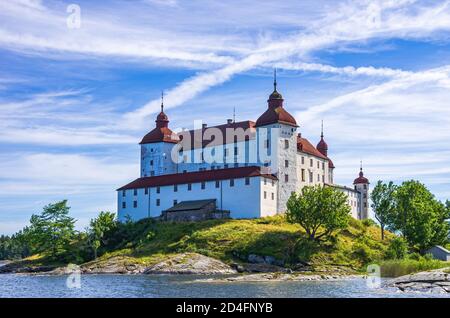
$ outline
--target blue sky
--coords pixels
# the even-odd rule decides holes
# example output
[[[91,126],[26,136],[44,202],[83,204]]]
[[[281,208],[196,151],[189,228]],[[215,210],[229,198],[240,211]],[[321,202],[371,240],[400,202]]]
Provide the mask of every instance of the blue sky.
[[[236,107],[237,120],[255,120],[266,108],[266,100],[272,89],[272,68],[278,67],[279,91],[284,95],[286,108],[296,117],[303,135],[316,145],[319,137],[321,120],[325,120],[325,134],[336,169],[335,176],[338,183],[349,186],[358,173],[359,163],[363,159],[366,176],[374,183],[379,179],[400,182],[411,178],[422,180],[441,201],[450,197],[450,1],[389,0],[383,1],[191,1],[169,0],[103,1],[7,0],[0,3],[0,233],[13,233],[26,224],[33,213],[39,213],[45,204],[67,198],[81,229],[100,211],[116,209],[115,189],[139,175],[139,139],[153,127],[161,89],[166,92],[165,104],[172,128],[192,128],[194,120],[201,119],[210,125],[224,123]],[[67,6],[74,3],[80,6],[81,28],[69,28]]]

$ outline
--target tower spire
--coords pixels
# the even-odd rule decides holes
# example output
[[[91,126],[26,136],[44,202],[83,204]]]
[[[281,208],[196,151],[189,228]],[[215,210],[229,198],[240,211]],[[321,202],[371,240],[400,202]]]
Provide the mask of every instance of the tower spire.
[[[363,169],[362,159],[360,162],[360,171],[364,170]]]
[[[164,110],[164,91],[161,91],[161,112],[165,111]]]
[[[236,121],[236,114],[235,107],[233,107],[233,123],[237,122]]]
[[[274,91],[277,91],[277,70],[278,69],[274,68]]]
[[[321,138],[325,137],[324,136],[323,129],[323,121],[322,119],[321,126]]]

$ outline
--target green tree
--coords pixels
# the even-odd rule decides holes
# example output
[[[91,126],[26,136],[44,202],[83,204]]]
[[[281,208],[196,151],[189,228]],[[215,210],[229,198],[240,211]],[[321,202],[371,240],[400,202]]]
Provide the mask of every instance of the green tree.
[[[350,207],[347,203],[347,198],[344,193],[329,186],[317,186],[313,187],[308,186],[303,187],[300,194],[293,193],[287,203],[287,208],[286,217],[288,222],[300,224],[305,230],[310,240],[319,240],[330,235],[335,231],[346,228],[348,226]]]
[[[94,253],[94,257],[96,260],[98,250],[101,246],[105,244],[104,240],[107,232],[111,231],[117,227],[117,223],[115,220],[115,214],[110,212],[101,212],[97,218],[91,220],[90,224],[90,228],[88,229],[89,241]]]
[[[63,253],[67,252],[72,239],[75,235],[74,225],[76,220],[69,216],[69,211],[70,207],[67,206],[67,199],[54,204],[50,204],[44,207],[43,212],[39,215],[32,215],[30,222],[30,240],[38,253],[46,252],[51,258],[56,258]]]
[[[421,183],[414,180],[403,182],[401,186],[397,188],[395,195],[396,205],[395,212],[392,219],[392,229],[399,231],[408,242],[410,246],[418,249],[422,252],[436,244],[444,244],[446,240],[449,230],[449,225],[445,220],[449,218],[449,209],[441,202],[435,199],[434,195]]]
[[[381,182],[383,181],[378,181],[371,194],[371,198],[372,202],[371,206],[374,212],[376,218],[380,224],[381,230],[381,239],[384,240],[384,233],[386,225],[390,224],[395,210],[395,195],[396,187],[391,180],[388,184]]]
[[[388,248],[386,252],[386,257],[389,259],[403,259],[407,256],[408,252],[408,245],[406,241],[403,238],[399,237],[394,237],[390,242]]]

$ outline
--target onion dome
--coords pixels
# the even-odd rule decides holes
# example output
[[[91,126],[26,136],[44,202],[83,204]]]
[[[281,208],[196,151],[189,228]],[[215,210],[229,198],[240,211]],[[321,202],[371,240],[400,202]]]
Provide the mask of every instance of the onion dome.
[[[362,167],[360,168],[359,177],[354,180],[353,184],[369,184],[369,180],[366,178],[364,176],[362,169]]]
[[[269,97],[268,102],[268,109],[257,119],[255,127],[259,127],[276,123],[280,123],[296,127],[298,126],[294,117],[286,111],[283,107],[283,102],[284,100],[282,96],[277,90],[276,73],[275,69],[274,78],[274,90]]]
[[[324,155],[325,156],[327,156],[328,150],[328,146],[324,139],[323,128],[323,121],[322,121],[321,138],[321,139],[317,145],[316,147],[318,151]]]
[[[158,115],[156,121],[156,128],[155,128],[147,134],[145,135],[140,144],[148,144],[152,143],[165,142],[176,143],[179,141],[179,137],[173,131],[168,128],[169,121],[168,116],[164,113],[163,94],[161,98],[162,99],[161,104],[161,111]]]

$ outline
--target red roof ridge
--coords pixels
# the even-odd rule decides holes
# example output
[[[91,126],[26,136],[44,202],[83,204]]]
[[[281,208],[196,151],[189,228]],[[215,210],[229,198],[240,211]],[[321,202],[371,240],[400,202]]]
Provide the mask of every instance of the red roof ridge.
[[[254,177],[262,176],[270,179],[277,180],[277,177],[271,174],[264,173],[264,167],[254,166],[250,166],[248,167],[244,167],[220,169],[171,174],[149,177],[142,177],[137,179],[118,189],[117,191],[129,189],[163,186],[183,184],[194,183],[218,180],[225,180],[237,178]]]

